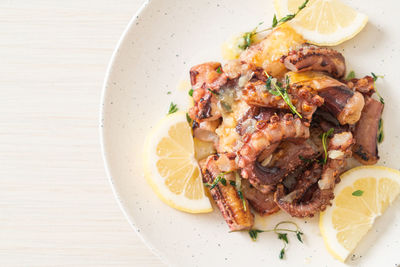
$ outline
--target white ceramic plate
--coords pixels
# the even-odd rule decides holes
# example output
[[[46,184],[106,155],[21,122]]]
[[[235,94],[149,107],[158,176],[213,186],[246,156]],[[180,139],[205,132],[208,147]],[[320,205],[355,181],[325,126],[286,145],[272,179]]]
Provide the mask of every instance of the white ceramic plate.
[[[170,101],[177,102],[182,110],[186,104],[186,92],[177,89],[182,80],[187,80],[190,66],[209,60],[220,60],[220,45],[228,38],[240,32],[250,30],[262,20],[268,26],[273,16],[272,0],[221,0],[215,1],[199,0],[195,1],[179,0],[154,0],[147,3],[132,20],[119,43],[112,59],[105,83],[102,112],[102,142],[106,166],[114,191],[128,220],[150,248],[166,263],[178,266],[239,266],[243,265],[264,266],[337,266],[343,265],[331,257],[325,249],[317,224],[318,219],[298,220],[305,234],[303,245],[291,236],[286,258],[280,261],[278,256],[282,243],[272,234],[262,233],[257,242],[252,242],[247,233],[230,233],[218,210],[209,214],[195,215],[179,212],[163,204],[152,191],[144,179],[142,171],[142,147],[145,136],[156,122],[166,114]],[[400,1],[355,0],[346,2],[369,16],[370,20],[365,29],[355,38],[336,48],[345,55],[349,71],[353,68],[358,76],[373,72],[386,75],[384,80],[378,82],[379,89],[387,103],[384,111],[385,133],[384,143],[380,146],[381,164],[395,168],[399,168],[400,144],[400,93],[399,84],[400,40],[399,19]],[[399,253],[400,249],[400,203],[399,199],[377,222],[375,226],[347,264],[365,266],[393,266],[400,263]],[[263,227],[272,227],[275,222],[288,217],[283,213],[266,219]]]

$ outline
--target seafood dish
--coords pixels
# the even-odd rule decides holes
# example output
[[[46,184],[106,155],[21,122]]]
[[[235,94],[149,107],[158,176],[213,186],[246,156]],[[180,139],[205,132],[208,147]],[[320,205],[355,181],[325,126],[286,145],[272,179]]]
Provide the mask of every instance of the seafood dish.
[[[379,158],[378,150],[379,130],[384,104],[376,97],[375,83],[376,77],[368,76],[358,78],[346,76],[346,64],[344,56],[334,49],[310,44],[291,28],[282,25],[241,51],[237,58],[229,60],[224,64],[217,62],[208,62],[190,67],[190,78],[192,89],[193,105],[188,112],[194,138],[212,144],[215,153],[199,161],[204,182],[231,231],[248,230],[254,226],[254,212],[266,217],[281,210],[293,217],[311,217],[326,209],[334,197],[333,190],[340,181],[339,175],[346,169],[346,160],[352,157],[365,165],[375,164]]]

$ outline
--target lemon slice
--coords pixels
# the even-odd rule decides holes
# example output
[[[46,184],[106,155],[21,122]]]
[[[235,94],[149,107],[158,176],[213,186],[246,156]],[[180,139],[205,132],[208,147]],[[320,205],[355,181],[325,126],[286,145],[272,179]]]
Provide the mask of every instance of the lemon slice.
[[[397,170],[379,166],[362,166],[350,170],[341,175],[342,180],[336,187],[334,191],[336,197],[330,207],[320,214],[320,230],[327,248],[330,253],[336,258],[344,262],[348,256],[371,228],[376,218],[383,214],[384,212],[400,193],[400,172]]]
[[[292,20],[289,23],[297,32],[310,42],[317,45],[334,46],[352,38],[364,28],[368,20],[367,16],[356,11],[339,0],[310,0],[306,7]],[[296,12],[298,8],[305,0],[274,0],[275,9],[279,18]]]
[[[161,120],[146,140],[144,148],[144,171],[146,179],[160,199],[173,208],[190,213],[203,213],[212,211],[212,207],[208,198],[205,194],[200,170],[197,162],[195,158],[194,146],[191,129],[188,124],[185,113],[174,113]]]

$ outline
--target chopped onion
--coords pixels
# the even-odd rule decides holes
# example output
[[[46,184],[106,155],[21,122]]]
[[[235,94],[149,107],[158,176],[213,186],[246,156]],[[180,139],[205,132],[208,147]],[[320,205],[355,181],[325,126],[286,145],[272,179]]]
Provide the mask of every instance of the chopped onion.
[[[254,73],[255,72],[250,71],[246,73],[239,78],[238,82],[238,86],[240,87],[244,87],[249,80],[253,77]]]
[[[336,159],[340,158],[344,156],[344,153],[342,151],[338,150],[332,150],[328,151],[328,157],[332,159]]]

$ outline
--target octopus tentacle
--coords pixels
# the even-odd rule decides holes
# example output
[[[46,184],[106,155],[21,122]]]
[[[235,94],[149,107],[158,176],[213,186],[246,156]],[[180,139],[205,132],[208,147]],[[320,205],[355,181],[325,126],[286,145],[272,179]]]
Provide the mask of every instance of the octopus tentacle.
[[[244,195],[244,196],[249,202],[252,207],[261,215],[269,215],[275,213],[279,210],[279,206],[275,203],[274,198],[274,191],[264,193],[256,188],[257,187],[252,186],[247,180],[243,179],[242,182],[242,191]]]
[[[318,187],[311,196],[311,199],[305,202],[297,201],[295,195],[289,197],[285,196],[283,184],[278,185],[274,198],[278,206],[292,216],[297,217],[313,217],[317,212],[322,211],[329,205],[334,196],[333,191],[335,185],[339,180],[339,174],[344,168],[346,163],[346,159],[351,156],[351,148],[354,142],[351,132],[344,132],[342,133],[336,134],[330,139],[328,147],[328,159],[323,168],[321,178],[318,182]]]
[[[318,92],[318,95],[323,98],[324,102],[323,108],[335,116],[342,125],[347,124],[354,124],[360,119],[361,113],[364,106],[364,100],[363,96],[360,92],[351,90],[347,85],[333,78],[320,73],[312,72],[305,72],[300,74],[292,72],[287,74],[289,75],[291,84],[298,87],[309,87]]]
[[[247,230],[252,228],[254,221],[254,217],[249,208],[248,207],[248,202],[245,198],[246,209],[243,204],[243,200],[240,197],[235,187],[228,182],[225,184],[219,183],[212,189],[209,190],[214,200],[221,212],[231,231]],[[222,172],[226,172],[230,167],[234,166],[234,154],[233,158],[229,155],[210,155],[202,166],[203,182],[211,184]],[[229,180],[234,179],[229,177],[232,173],[224,175],[226,179]],[[229,164],[225,165],[227,159],[231,161],[232,165]],[[223,162],[218,162],[222,156],[226,158],[221,161]],[[224,171],[222,165],[228,166]]]
[[[351,89],[355,91],[357,91],[363,94],[368,96],[372,96],[373,93],[375,93],[374,79],[370,76],[366,76],[360,79],[354,78],[346,82],[347,86]]]
[[[208,120],[216,120],[221,117],[221,113],[217,106],[218,100],[212,92],[218,92],[221,87],[226,84],[228,80],[227,76],[223,72],[220,63],[216,62],[209,62],[198,65],[191,68],[190,73],[191,84],[193,89],[193,97],[194,105],[189,111],[189,115],[191,119],[195,121],[200,122]]]
[[[252,164],[246,168],[248,178],[251,183],[255,181],[259,184],[266,185],[274,185],[280,182],[297,168],[304,164],[303,159],[309,159],[314,158],[320,153],[308,142],[304,142],[297,144],[290,142],[282,142],[281,144],[269,160],[264,166],[264,162],[260,163],[258,159]],[[273,143],[270,147],[275,145]]]
[[[303,44],[299,49],[292,51],[291,50],[287,56],[282,57],[281,61],[282,60],[286,68],[292,71],[299,72],[311,70],[316,71],[323,71],[328,73],[334,77],[339,78],[343,77],[346,71],[345,60],[342,54],[333,49],[327,48],[321,48],[313,45]]]
[[[309,123],[305,122],[289,113],[284,114],[280,113],[281,114],[274,114],[267,122],[259,121],[257,124],[258,129],[245,140],[246,142],[238,153],[239,158],[238,165],[242,170],[242,176],[245,178],[249,177],[246,169],[250,164],[254,163],[259,155],[272,144],[288,139],[307,139],[309,136]]]
[[[379,160],[377,142],[377,137],[380,119],[383,111],[384,105],[380,102],[376,100],[369,97],[365,97],[366,103],[364,108],[360,119],[356,125],[355,132],[355,138],[356,142],[353,148],[354,157],[363,164],[370,165],[375,164]]]

